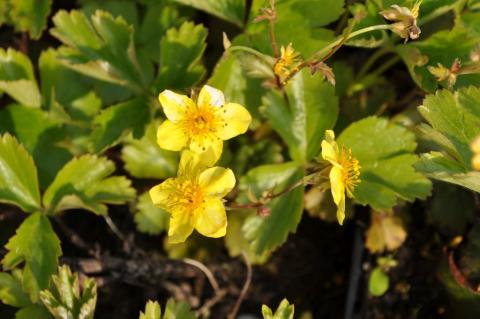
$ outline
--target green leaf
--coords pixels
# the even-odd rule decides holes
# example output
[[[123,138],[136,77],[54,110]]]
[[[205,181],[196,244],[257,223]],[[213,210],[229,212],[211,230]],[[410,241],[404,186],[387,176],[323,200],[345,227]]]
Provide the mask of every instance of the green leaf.
[[[6,273],[0,273],[0,299],[2,303],[15,307],[22,307],[30,304],[30,301],[28,295],[26,295],[22,288],[21,275],[17,272],[13,271],[13,275]]]
[[[85,115],[80,113],[85,109],[91,111],[96,107],[98,103],[92,100],[94,96],[100,98],[98,110],[102,103],[108,105],[129,99],[132,93],[118,85],[98,80],[75,71],[78,68],[87,68],[87,66],[79,64],[73,65],[66,63],[61,54],[72,51],[62,46],[57,49],[50,48],[42,52],[39,59],[39,64],[42,94],[45,106],[50,109],[58,107],[57,102],[62,106],[73,119],[85,121]],[[87,97],[91,98],[93,103],[89,107],[85,106],[81,111],[75,104]],[[92,61],[87,61],[93,70],[96,62]]]
[[[161,319],[161,308],[158,302],[149,300],[146,304],[145,309],[145,314],[144,312],[140,312],[140,314],[139,319]]]
[[[40,107],[41,103],[41,96],[34,76],[32,64],[27,56],[22,53],[11,48],[5,50],[0,48],[0,88],[18,102],[22,104],[34,107]]]
[[[51,317],[47,310],[43,307],[39,305],[30,305],[19,310],[15,315],[15,319],[51,319]]]
[[[108,213],[106,204],[122,204],[131,199],[135,196],[135,191],[131,186],[131,182],[126,178],[122,176],[110,176],[115,170],[115,164],[104,157],[98,157],[94,155],[83,155],[68,162],[58,173],[55,179],[46,191],[43,197],[43,204],[50,213],[77,208],[82,208],[103,216]]]
[[[109,107],[102,111],[93,121],[94,129],[92,135],[94,152],[99,152],[114,144],[124,135],[130,130],[133,130],[134,136],[143,136],[144,128],[150,117],[150,110],[146,98],[141,97]]]
[[[388,290],[389,286],[389,278],[387,274],[380,268],[379,269],[378,267],[374,269],[370,275],[369,280],[368,286],[370,294],[374,296],[381,296]]]
[[[168,29],[179,26],[187,19],[182,15],[188,15],[188,10],[183,10],[186,8],[179,8],[176,4],[156,1],[150,1],[147,5],[138,33],[136,33],[137,41],[139,45],[146,53],[152,62],[157,61],[160,54],[160,42],[157,40],[162,37]]]
[[[175,2],[193,7],[211,14],[226,20],[235,24],[242,27],[244,21],[245,5],[245,0],[220,0],[222,1],[214,0],[172,0]]]
[[[90,278],[83,278],[81,286],[79,280],[78,273],[72,273],[69,266],[65,265],[58,268],[58,274],[52,276],[52,280],[53,284],[50,289],[47,289],[40,292],[40,298],[42,302],[52,315],[57,319],[73,318],[84,319],[93,319],[97,300],[97,288],[95,280]]]
[[[368,117],[352,124],[342,132],[338,139],[339,147],[344,146],[352,151],[353,156],[357,158],[361,167],[360,172],[360,184],[354,189],[354,199],[363,205],[367,204],[378,210],[390,209],[397,203],[397,199],[412,201],[417,198],[424,199],[430,194],[431,182],[421,174],[414,170],[413,165],[418,161],[418,157],[413,153],[416,147],[415,136],[406,129],[396,124],[390,123],[385,119],[374,117]]]
[[[108,12],[115,16],[121,16],[127,23],[131,25],[136,29],[138,28],[139,24],[139,14],[137,8],[137,4],[134,2],[114,0],[105,0],[100,2],[94,1],[84,2],[82,8],[86,15],[90,16],[94,15],[97,10],[100,10]]]
[[[223,57],[216,65],[212,75],[208,82],[208,84],[222,91],[228,101],[233,101],[246,107],[255,119],[260,119],[258,108],[262,104],[261,97],[265,94],[266,90],[261,86],[262,80],[248,77],[240,61],[237,56],[233,54],[230,54]]]
[[[276,8],[277,14],[277,18],[275,22],[275,33],[278,44],[286,46],[291,42],[296,50],[300,52],[307,58],[312,54],[328,44],[334,39],[334,32],[324,28],[320,28],[338,19],[343,11],[344,0],[291,0],[289,1],[277,1]],[[250,23],[248,27],[249,38],[253,41],[254,45],[264,53],[271,53],[271,46],[268,34],[268,23],[264,21],[260,23]],[[252,17],[259,15],[259,8],[265,7],[269,7],[269,0],[256,0],[252,6]]]
[[[136,206],[136,211],[134,214],[134,219],[138,230],[142,232],[150,234],[155,235],[159,234],[168,228],[168,226],[170,215],[165,211],[155,206],[152,201],[148,192],[146,192],[139,196],[138,202]]]
[[[60,9],[53,18],[55,27],[50,32],[67,47],[59,51],[65,60],[68,66],[84,74],[103,80],[127,86],[136,92],[143,92],[147,85],[145,78],[136,57],[135,48],[133,42],[133,28],[121,17],[114,17],[108,13],[100,10],[96,11],[89,21],[83,12],[73,10],[69,13]]]
[[[261,255],[272,250],[286,241],[289,233],[294,233],[301,218],[303,210],[303,187],[298,187],[293,190],[269,202],[268,206],[270,213],[268,217],[261,217],[257,215],[253,215],[246,220],[243,229],[245,236],[250,243],[255,254]],[[293,162],[278,164],[260,166],[249,171],[240,181],[240,190],[247,192],[251,192],[259,198],[264,191],[269,191],[278,192],[282,190],[303,178],[303,169]]]
[[[39,0],[35,1],[25,0],[15,0],[10,2],[11,7],[10,10],[10,17],[17,30],[21,32],[29,32],[31,38],[35,39],[39,39],[43,31],[47,25],[47,17],[50,15],[52,0]]]
[[[156,142],[156,133],[158,125],[158,122],[154,121],[147,126],[145,134],[141,139],[137,139],[129,138],[125,141],[125,145],[122,149],[121,157],[125,164],[125,168],[129,173],[131,175],[138,178],[144,178],[163,179],[174,176],[177,172],[178,158],[179,160],[178,153],[161,149]]]
[[[418,108],[422,115],[433,128],[447,138],[453,147],[455,152],[450,151],[449,155],[455,158],[465,170],[465,172],[471,169],[471,162],[472,153],[469,146],[473,139],[480,134],[480,88],[472,87],[459,89],[455,94],[447,90],[438,91],[435,95],[428,95],[425,99],[422,106]]]
[[[58,170],[71,158],[71,154],[65,149],[57,145],[64,139],[65,132],[60,126],[59,122],[51,118],[48,113],[39,109],[34,109],[21,105],[11,104],[0,111],[0,133],[8,132],[15,136],[33,157],[38,169],[39,179],[41,188],[45,189],[53,179]]]
[[[157,93],[162,91],[167,88],[183,89],[194,85],[205,75],[205,69],[200,60],[206,47],[207,29],[201,25],[195,25],[191,22],[184,22],[178,29],[174,28],[169,29],[161,41],[160,50],[160,57],[159,61],[160,67],[155,86]]]
[[[266,305],[262,305],[262,314],[264,319],[293,319],[294,313],[294,305],[289,303],[287,299],[283,299],[279,305],[277,309],[274,314],[273,314],[271,309],[267,306]]]
[[[194,313],[190,310],[190,306],[187,303],[183,302],[177,302],[173,299],[169,299],[165,307],[165,312],[163,318],[164,319],[195,319],[196,317]]]
[[[430,153],[422,154],[420,162],[416,163],[415,167],[420,172],[431,178],[442,181],[462,186],[476,192],[480,192],[480,172],[472,171],[466,172],[464,168],[458,162],[446,157],[442,154],[438,152],[432,152]]]
[[[247,255],[250,263],[255,264],[262,264],[266,262],[270,254],[267,252],[261,255],[255,254],[255,248],[250,243],[242,229],[247,219],[251,218],[257,212],[250,210],[235,210],[232,212],[228,213],[228,224],[227,233],[225,237],[225,245],[231,258],[241,256],[244,251]]]
[[[436,66],[440,63],[449,69],[457,57],[461,61],[469,61],[469,53],[478,45],[480,38],[471,32],[461,27],[457,27],[451,30],[441,31],[422,41],[415,41],[405,45],[399,45],[396,49],[405,62],[413,79],[419,87],[429,92],[433,92],[438,88],[438,83],[433,74],[428,71],[427,66]],[[459,88],[465,86],[478,84],[480,81],[480,74],[468,74],[459,76],[454,87]]]
[[[0,202],[4,202],[16,205],[27,212],[32,212],[40,209],[40,195],[38,183],[37,172],[35,165],[31,157],[22,145],[18,144],[15,138],[8,134],[0,135]]]
[[[38,212],[29,216],[19,227],[14,235],[5,246],[8,252],[2,261],[3,266],[5,270],[10,270],[20,265],[20,263],[25,262],[23,273],[23,284],[24,290],[28,292],[32,301],[37,302],[40,290],[47,288],[51,274],[55,273],[57,265],[58,259],[62,253],[60,245],[60,241],[53,230],[47,217],[43,214]]]
[[[263,101],[265,106],[262,110],[264,114],[269,120],[271,125],[280,135],[288,145],[290,156],[295,160],[304,162],[310,160],[318,154],[325,130],[330,129],[334,126],[338,115],[338,99],[335,95],[334,88],[322,79],[320,75],[313,76],[309,74],[307,70],[305,70],[293,78],[286,88],[286,98],[278,92],[272,91],[267,94]]]

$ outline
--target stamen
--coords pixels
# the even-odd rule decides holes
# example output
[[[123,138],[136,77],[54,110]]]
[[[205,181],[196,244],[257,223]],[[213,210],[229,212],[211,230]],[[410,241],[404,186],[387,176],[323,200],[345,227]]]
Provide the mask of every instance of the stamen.
[[[359,162],[352,154],[351,150],[347,150],[346,148],[342,148],[339,159],[339,163],[342,167],[342,179],[346,189],[348,197],[353,197],[353,192],[355,188],[360,182],[360,167]]]

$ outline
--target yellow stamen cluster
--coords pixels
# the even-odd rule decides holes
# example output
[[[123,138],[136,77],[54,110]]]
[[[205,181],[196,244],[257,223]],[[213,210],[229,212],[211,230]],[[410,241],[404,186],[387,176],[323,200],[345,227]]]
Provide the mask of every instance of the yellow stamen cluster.
[[[353,198],[353,192],[355,188],[360,182],[360,167],[359,162],[352,154],[352,152],[349,148],[348,150],[343,146],[339,158],[339,163],[342,168],[342,180],[345,186],[347,194],[350,198]]]
[[[298,72],[298,64],[302,61],[299,53],[294,50],[292,43],[288,43],[290,44],[285,48],[283,45],[281,48],[281,53],[280,57],[276,62],[274,66],[274,72],[280,80],[283,85],[286,81],[293,72]]]

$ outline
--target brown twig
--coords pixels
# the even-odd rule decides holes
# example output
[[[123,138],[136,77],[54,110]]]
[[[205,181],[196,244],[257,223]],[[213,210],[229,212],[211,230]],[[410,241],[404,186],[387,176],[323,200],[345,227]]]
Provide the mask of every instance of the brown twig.
[[[220,287],[213,274],[204,264],[196,260],[188,258],[184,258],[182,261],[185,263],[195,267],[202,271],[205,275],[209,281],[213,289],[215,294],[218,294],[220,290]]]
[[[232,310],[228,315],[228,319],[235,319],[238,312],[242,303],[246,296],[251,283],[252,277],[252,268],[247,255],[245,252],[242,252],[242,256],[244,260],[245,264],[247,268],[247,276],[244,285],[240,294]]]
[[[253,203],[243,204],[231,204],[226,208],[231,209],[254,209],[262,207],[272,200],[285,194],[291,191],[300,186],[304,185],[304,183],[303,179],[300,179],[300,180],[290,185],[284,189],[276,193],[269,193],[263,197],[258,201]]]
[[[270,0],[271,9],[272,11],[272,15],[270,19],[269,20],[269,34],[271,42],[271,46],[275,57],[278,57],[279,55],[278,47],[275,34],[275,23],[276,17],[275,0]]]
[[[128,238],[116,225],[109,215],[105,215],[104,218],[107,225],[110,229],[119,239],[123,244],[123,248],[126,253],[135,253],[143,255],[147,254],[144,250],[137,246],[135,244],[132,239]]]

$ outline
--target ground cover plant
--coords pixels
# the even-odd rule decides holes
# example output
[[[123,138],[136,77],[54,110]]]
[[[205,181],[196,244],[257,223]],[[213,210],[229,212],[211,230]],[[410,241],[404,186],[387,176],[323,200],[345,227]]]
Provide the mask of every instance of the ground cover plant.
[[[480,48],[480,0],[218,0],[4,0],[0,2],[0,260],[0,317],[24,319],[159,318],[475,318],[480,315]]]

